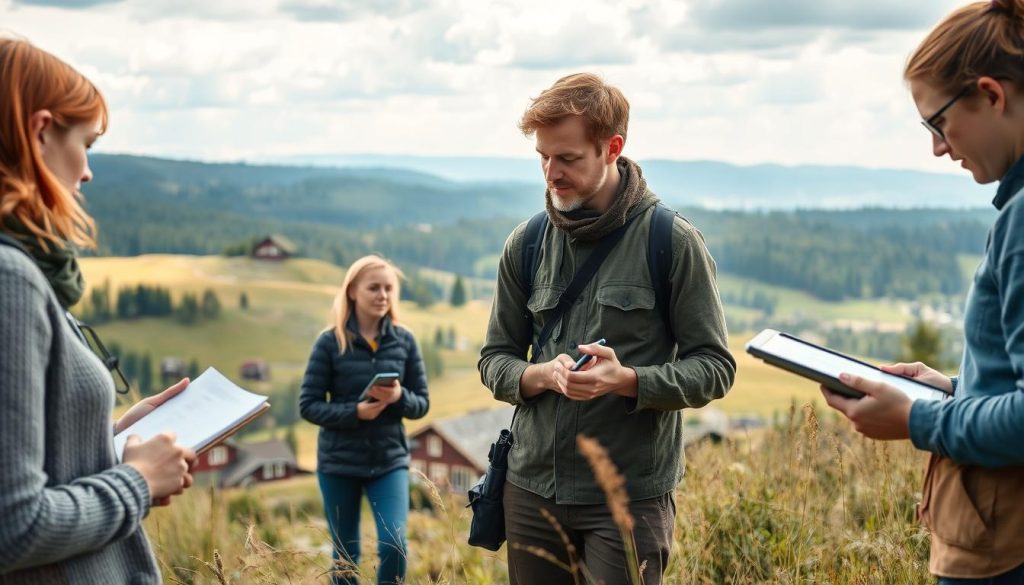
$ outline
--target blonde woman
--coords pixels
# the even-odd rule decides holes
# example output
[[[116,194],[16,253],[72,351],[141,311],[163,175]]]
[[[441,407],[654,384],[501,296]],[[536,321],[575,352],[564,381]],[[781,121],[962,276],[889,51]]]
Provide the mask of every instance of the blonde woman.
[[[334,550],[335,567],[332,571],[333,584],[359,583],[357,571],[360,555],[359,523],[363,492],[367,495],[377,528],[379,561],[377,582],[381,584],[404,583],[406,564],[406,529],[409,495],[409,452],[403,420],[421,418],[428,412],[429,404],[425,367],[413,334],[399,323],[399,270],[384,259],[371,255],[352,262],[333,305],[333,328],[323,332],[314,345],[303,381],[300,399],[301,417],[321,427],[318,444],[318,476]],[[387,383],[370,385],[376,374],[398,373],[398,378]]]
[[[79,186],[92,178],[86,151],[107,128],[107,105],[91,81],[52,55],[24,41],[0,38],[0,409],[0,584],[65,583],[147,584],[160,582],[160,571],[140,524],[152,505],[161,505],[193,483],[188,470],[196,454],[176,444],[171,435],[161,435],[143,443],[136,437],[129,439],[118,465],[112,436],[188,386],[186,380],[136,405],[112,425],[114,383],[105,365],[91,352],[75,322],[65,311],[80,299],[84,286],[76,257],[76,246],[94,247],[95,223],[79,204]]]

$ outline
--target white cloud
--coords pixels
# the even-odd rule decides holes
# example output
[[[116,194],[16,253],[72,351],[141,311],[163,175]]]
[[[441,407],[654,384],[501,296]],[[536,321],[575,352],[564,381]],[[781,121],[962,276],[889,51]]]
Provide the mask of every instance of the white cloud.
[[[391,17],[398,17],[419,10],[427,5],[426,0],[376,0],[372,1],[348,0],[281,0],[279,7],[282,12],[300,20],[317,22],[328,21],[348,21],[371,15],[381,15]]]
[[[596,71],[624,90],[632,105],[628,153],[639,158],[716,159],[735,162],[817,163],[946,169],[930,159],[927,139],[900,76],[904,60],[937,15],[950,9],[952,0],[897,3],[790,0],[767,4],[750,0],[608,0],[558,3],[547,0],[389,0],[385,1],[253,0],[244,3],[201,0],[126,0],[77,9],[0,2],[0,23],[65,59],[96,81],[112,103],[112,127],[99,149],[205,159],[232,159],[347,152],[531,156],[533,146],[514,126],[530,99],[562,75],[581,70]]]

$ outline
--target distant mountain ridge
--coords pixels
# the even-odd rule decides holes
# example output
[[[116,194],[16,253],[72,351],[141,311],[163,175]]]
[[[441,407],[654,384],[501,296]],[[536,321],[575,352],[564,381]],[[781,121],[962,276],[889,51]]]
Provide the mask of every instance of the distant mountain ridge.
[[[957,175],[916,171],[840,166],[762,164],[746,166],[714,161],[687,161],[653,159],[638,161],[652,189],[670,205],[719,209],[787,209],[806,208],[849,209],[863,207],[886,207],[901,208],[924,207],[973,208],[987,206],[994,194],[993,186],[978,186],[967,174]],[[452,181],[514,183],[539,192],[544,188],[538,160],[522,158],[389,155],[354,154],[267,158],[268,163],[354,169],[399,169],[433,175]]]
[[[94,180],[83,187],[87,207],[100,225],[100,254],[129,256],[148,253],[206,254],[247,249],[247,242],[270,233],[281,233],[300,245],[302,255],[345,265],[364,254],[378,252],[415,271],[423,267],[489,279],[495,274],[504,242],[515,225],[542,208],[541,187],[527,183],[456,181],[418,171],[383,166],[346,168],[206,163],[99,154],[93,158]],[[964,287],[957,256],[980,254],[994,208],[959,209],[859,207],[853,210],[815,209],[757,211],[696,206],[655,184],[662,197],[701,230],[720,270],[775,285],[797,288],[827,300],[889,296],[908,298],[927,293],[957,294]],[[777,176],[772,184],[770,167],[761,179],[761,196],[778,207],[787,194],[863,189],[869,177],[888,176],[892,185],[930,178],[920,173],[879,175],[857,168],[847,178],[817,169],[797,169],[804,175],[803,184],[789,186]],[[652,181],[683,172],[678,164],[650,162]],[[697,171],[685,173],[691,193],[719,184],[703,185]],[[955,177],[933,176],[933,193],[947,189]],[[745,188],[741,179],[718,180],[724,190]],[[720,178],[734,167],[702,167]]]

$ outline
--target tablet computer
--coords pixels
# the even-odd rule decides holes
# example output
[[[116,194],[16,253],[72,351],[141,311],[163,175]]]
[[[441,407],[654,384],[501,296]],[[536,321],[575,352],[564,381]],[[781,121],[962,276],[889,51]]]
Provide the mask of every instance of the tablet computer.
[[[746,351],[772,365],[821,383],[834,392],[852,398],[861,398],[863,393],[847,386],[838,379],[840,373],[849,373],[863,378],[888,384],[899,389],[912,399],[929,400],[941,400],[950,396],[945,391],[915,380],[885,372],[874,366],[830,349],[819,346],[794,336],[771,329],[765,329],[746,344]]]
[[[372,387],[376,385],[390,385],[394,380],[398,380],[400,377],[399,373],[395,372],[382,372],[374,375],[374,376],[364,389],[357,400],[358,403],[368,399],[371,402],[376,402],[375,398],[369,396],[369,392]]]

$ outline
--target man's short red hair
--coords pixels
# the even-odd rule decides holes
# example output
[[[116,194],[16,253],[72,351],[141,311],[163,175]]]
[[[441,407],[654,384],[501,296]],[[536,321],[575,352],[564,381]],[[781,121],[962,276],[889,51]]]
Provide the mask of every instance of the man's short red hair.
[[[629,114],[629,103],[620,90],[605,83],[599,76],[589,73],[578,73],[561,78],[535,98],[519,123],[520,130],[527,136],[533,135],[537,129],[554,126],[573,116],[579,116],[583,120],[588,139],[596,144],[615,135],[620,135],[625,139],[627,134]]]

